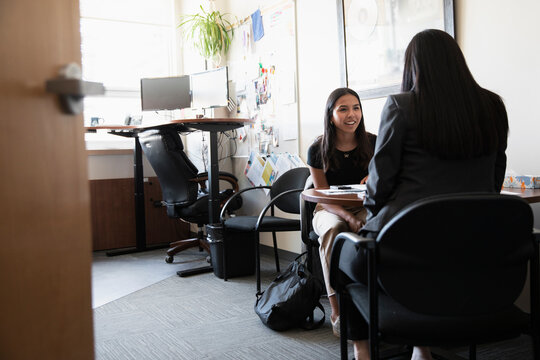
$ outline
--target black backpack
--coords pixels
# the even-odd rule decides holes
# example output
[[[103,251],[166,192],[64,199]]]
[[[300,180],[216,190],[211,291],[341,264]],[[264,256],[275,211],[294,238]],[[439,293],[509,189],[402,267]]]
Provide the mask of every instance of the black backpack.
[[[277,331],[281,331],[296,327],[301,327],[308,330],[314,329],[322,325],[325,319],[325,311],[319,300],[324,291],[324,285],[321,280],[313,276],[307,269],[305,262],[300,262],[298,259],[307,253],[302,253],[289,265],[287,269],[278,275],[265,291],[257,295],[257,300],[254,307],[255,311],[263,323],[270,328]],[[322,318],[314,323],[312,315],[316,307],[322,311]]]

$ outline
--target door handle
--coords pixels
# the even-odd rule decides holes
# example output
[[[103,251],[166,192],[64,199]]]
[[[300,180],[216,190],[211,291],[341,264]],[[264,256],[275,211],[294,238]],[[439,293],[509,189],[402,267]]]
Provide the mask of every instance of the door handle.
[[[81,80],[81,70],[78,64],[74,63],[70,63],[61,68],[57,77],[46,81],[46,91],[50,93],[54,93],[58,95],[62,109],[67,114],[80,114],[83,109],[83,100],[84,96],[101,95],[105,94],[105,89],[102,83],[86,81]]]

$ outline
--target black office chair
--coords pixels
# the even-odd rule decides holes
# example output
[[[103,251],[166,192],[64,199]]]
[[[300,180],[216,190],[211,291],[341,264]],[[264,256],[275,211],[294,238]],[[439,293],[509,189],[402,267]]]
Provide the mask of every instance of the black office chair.
[[[313,213],[315,209],[316,203],[307,201],[300,197],[300,207],[301,229],[301,238],[307,253],[306,261],[308,269],[312,274],[323,281],[324,281],[321,265],[319,251],[319,237],[313,229],[312,221],[313,219]],[[313,188],[314,186],[311,175],[306,180],[304,187],[304,190]]]
[[[243,189],[235,194],[227,201],[222,209],[220,217],[226,233],[228,228],[240,232],[247,232],[252,233],[255,238],[257,293],[260,294],[260,269],[259,232],[272,232],[276,270],[278,273],[280,270],[278,252],[276,237],[276,232],[287,231],[300,231],[300,220],[275,216],[274,209],[276,207],[283,212],[291,214],[300,214],[300,194],[304,187],[305,182],[310,173],[307,167],[302,167],[289,170],[279,176],[272,186],[257,186]],[[270,200],[257,215],[245,216],[238,216],[226,218],[226,212],[238,196],[248,191],[256,190],[257,189],[270,189]],[[270,216],[266,214],[270,208]]]
[[[341,334],[346,334],[348,310],[354,305],[369,324],[369,340],[371,359],[380,359],[379,342],[402,345],[442,347],[469,346],[469,359],[476,359],[476,345],[510,339],[526,332],[532,336],[535,360],[540,358],[539,281],[538,242],[540,235],[533,231],[533,216],[529,204],[519,197],[494,194],[455,194],[426,198],[405,208],[386,225],[375,239],[365,238],[353,233],[341,233],[335,239],[331,262],[331,282],[339,296],[341,319]],[[514,305],[524,286],[530,261],[531,313],[527,314]],[[366,274],[355,271],[352,265],[358,253],[366,251],[368,258],[368,285],[364,285]],[[347,359],[347,341],[345,335],[341,339],[341,359]],[[436,353],[442,349],[432,349]]]
[[[196,223],[198,227],[197,237],[172,242],[167,252],[166,263],[172,263],[175,254],[188,248],[197,247],[210,252],[209,246],[204,238],[203,226],[209,223],[208,195],[206,185],[208,178],[208,172],[199,173],[198,170],[183,151],[184,147],[179,134],[175,128],[166,127],[144,131],[139,134],[139,141],[146,157],[157,175],[161,186],[163,198],[162,204],[166,207],[168,216],[192,223]],[[229,183],[231,188],[220,191],[219,196],[222,204],[238,190],[237,178],[232,174],[225,172],[219,172],[219,178]],[[236,197],[229,207],[229,212],[240,208],[242,201],[241,197]],[[206,271],[212,271],[210,266]]]

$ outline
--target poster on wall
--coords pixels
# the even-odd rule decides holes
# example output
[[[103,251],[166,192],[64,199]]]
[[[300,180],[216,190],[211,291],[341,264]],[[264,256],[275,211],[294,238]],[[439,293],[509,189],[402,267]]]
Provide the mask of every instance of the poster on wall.
[[[453,7],[453,0],[340,0],[338,4],[338,19],[342,19],[343,37],[342,52],[341,56],[345,65],[344,82],[349,87],[357,91],[361,98],[381,97],[399,91],[403,69],[405,49],[412,38],[416,33],[429,28],[444,30],[453,36],[454,32]]]

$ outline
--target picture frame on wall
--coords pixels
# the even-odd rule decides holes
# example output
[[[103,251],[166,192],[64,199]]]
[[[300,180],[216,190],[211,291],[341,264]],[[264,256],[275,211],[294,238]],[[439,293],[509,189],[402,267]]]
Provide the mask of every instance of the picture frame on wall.
[[[338,34],[341,40],[340,47],[341,83],[357,91],[362,99],[382,97],[399,92],[401,84],[405,51],[407,46],[414,35],[423,30],[433,28],[443,30],[455,38],[454,19],[454,0],[336,0],[338,15]]]

